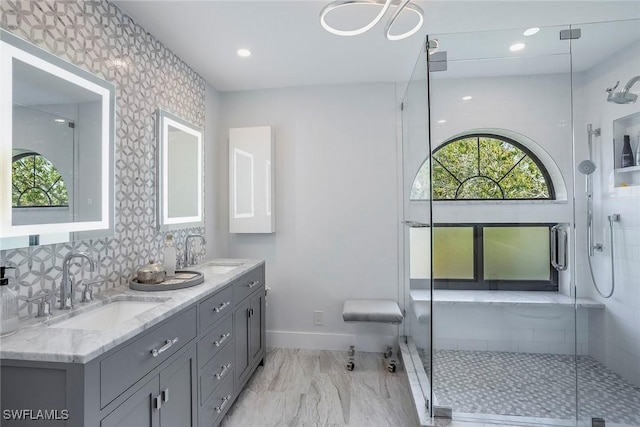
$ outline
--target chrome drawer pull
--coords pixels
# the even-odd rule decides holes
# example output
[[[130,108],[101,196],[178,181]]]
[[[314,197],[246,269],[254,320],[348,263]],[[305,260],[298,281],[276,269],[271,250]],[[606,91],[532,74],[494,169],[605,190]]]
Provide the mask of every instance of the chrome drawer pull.
[[[255,287],[255,286],[260,284],[260,281],[253,281],[246,285],[246,286],[251,289],[251,288]]]
[[[231,367],[231,363],[227,363],[229,364],[222,366],[223,369],[218,373],[214,375],[219,381],[227,372]]]
[[[162,390],[161,394],[162,398],[162,401],[167,402],[169,401],[169,389],[167,388],[163,390]]]
[[[152,349],[151,352],[152,356],[155,357],[169,349],[172,345],[178,342],[178,337],[177,337],[172,340],[171,339],[167,339],[164,346],[163,346],[159,349]]]
[[[229,338],[231,334],[230,333],[226,333],[226,334],[221,335],[219,340],[215,341],[214,342],[213,344],[217,347],[218,347],[225,341]]]
[[[231,304],[230,301],[228,301],[223,303],[218,307],[214,307],[213,310],[217,313],[218,313],[227,307]]]
[[[221,413],[223,409],[224,409],[231,398],[231,395],[228,395],[222,399],[223,401],[221,405],[215,408],[215,411],[219,414]]]

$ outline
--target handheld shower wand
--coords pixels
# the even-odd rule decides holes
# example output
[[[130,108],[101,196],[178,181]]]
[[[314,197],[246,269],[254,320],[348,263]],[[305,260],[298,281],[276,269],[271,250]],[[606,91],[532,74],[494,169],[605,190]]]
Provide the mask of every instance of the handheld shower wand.
[[[603,298],[608,298],[612,296],[615,288],[614,260],[613,243],[613,222],[617,222],[620,218],[620,214],[614,214],[608,217],[610,232],[611,275],[611,289],[609,293],[605,295],[599,288],[594,274],[591,259],[594,255],[594,250],[602,251],[603,245],[599,243],[593,243],[593,179],[592,174],[596,171],[596,166],[592,159],[592,140],[593,136],[600,136],[601,132],[599,128],[594,130],[591,124],[587,124],[588,144],[588,159],[581,162],[578,166],[578,171],[584,175],[586,179],[587,215],[587,234],[588,262],[590,274],[596,290]]]

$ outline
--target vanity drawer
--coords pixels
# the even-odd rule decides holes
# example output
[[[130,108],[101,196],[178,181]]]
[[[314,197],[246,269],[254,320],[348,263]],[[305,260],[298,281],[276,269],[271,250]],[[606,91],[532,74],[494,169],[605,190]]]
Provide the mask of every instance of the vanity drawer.
[[[100,396],[101,408],[103,408],[115,398],[149,372],[189,342],[196,337],[196,306],[164,323],[100,362]]]
[[[233,394],[233,375],[228,375],[226,379],[214,391],[209,399],[200,407],[199,418],[199,427],[210,427],[216,424],[226,413],[229,408],[232,404]]]
[[[204,332],[222,318],[228,313],[233,311],[233,288],[230,286],[225,289],[208,298],[199,304],[199,328],[200,333]]]
[[[224,347],[233,340],[233,317],[230,315],[224,320],[208,334],[198,342],[197,347],[199,369],[201,368]]]
[[[228,376],[233,377],[233,373],[235,358],[235,347],[232,345],[226,345],[204,368],[200,376],[200,403],[203,404],[211,394]]]
[[[259,288],[264,286],[265,282],[264,265],[257,268],[244,275],[233,284],[233,301],[237,304]]]

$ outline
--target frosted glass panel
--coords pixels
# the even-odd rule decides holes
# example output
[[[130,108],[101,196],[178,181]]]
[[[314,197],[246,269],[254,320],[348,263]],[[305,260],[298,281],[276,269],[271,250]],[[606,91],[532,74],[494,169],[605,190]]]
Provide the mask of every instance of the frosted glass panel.
[[[549,227],[531,226],[533,227],[485,227],[483,232],[484,236],[483,242],[484,254],[484,274],[485,280],[550,280]]]
[[[435,279],[474,279],[474,232],[472,227],[436,227],[433,234],[434,256],[434,273]]]

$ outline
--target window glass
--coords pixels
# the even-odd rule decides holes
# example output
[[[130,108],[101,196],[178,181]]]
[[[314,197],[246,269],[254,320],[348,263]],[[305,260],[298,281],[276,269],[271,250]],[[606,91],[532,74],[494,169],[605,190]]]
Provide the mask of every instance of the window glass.
[[[555,198],[552,184],[548,173],[540,161],[523,145],[511,139],[498,135],[488,134],[484,135],[474,134],[456,138],[442,145],[433,152],[433,200],[490,200],[513,199],[519,200],[550,199]],[[411,200],[427,200],[429,195],[429,163],[428,158],[420,168],[414,180],[411,193]]]
[[[537,226],[529,227],[523,226],[515,227],[484,227],[483,231],[484,273],[485,280],[550,280],[550,257],[549,228]]]
[[[474,279],[474,228],[468,227],[436,227],[433,231],[433,240],[434,250],[433,261],[434,277],[437,279]]]

